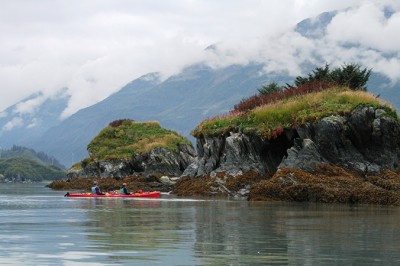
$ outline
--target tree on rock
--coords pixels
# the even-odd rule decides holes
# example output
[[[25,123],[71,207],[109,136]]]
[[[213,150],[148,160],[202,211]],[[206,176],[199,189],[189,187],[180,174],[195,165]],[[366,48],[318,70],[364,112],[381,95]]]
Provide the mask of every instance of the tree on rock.
[[[338,69],[333,70],[330,74],[332,80],[338,82],[338,84],[343,86],[347,86],[354,90],[362,90],[367,91],[366,85],[371,73],[371,69],[366,68],[362,69],[360,65],[354,64],[347,64]]]
[[[370,76],[372,69],[363,68],[357,64],[352,63],[350,64],[346,64],[342,66],[331,71],[328,64],[325,65],[325,67],[318,67],[310,73],[305,77],[300,76],[296,77],[295,82],[295,86],[299,86],[304,84],[316,82],[330,82],[330,83],[348,87],[353,90],[361,90],[366,91],[366,84]]]
[[[268,84],[269,85],[264,85],[260,88],[258,90],[260,96],[263,95],[267,95],[272,93],[281,91],[283,89],[274,81],[273,81]]]

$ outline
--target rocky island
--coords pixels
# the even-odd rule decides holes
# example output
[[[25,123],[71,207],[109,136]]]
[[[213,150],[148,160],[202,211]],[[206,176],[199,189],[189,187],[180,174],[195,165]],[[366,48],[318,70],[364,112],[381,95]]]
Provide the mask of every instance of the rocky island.
[[[84,189],[89,190],[95,179],[104,191],[118,189],[124,181],[128,184],[128,189],[134,189],[170,191],[174,183],[190,163],[194,161],[195,151],[190,141],[174,131],[162,128],[157,121],[139,122],[123,119],[112,122],[97,135],[89,144],[87,148],[90,156],[72,166],[67,172],[67,180],[55,181],[48,186],[55,189]]]
[[[140,137],[130,138],[138,131],[136,122],[121,120],[106,128],[88,146],[90,157],[71,168],[68,174],[69,178],[83,177],[96,178],[113,177],[118,179],[136,176],[130,180],[140,180],[168,185],[165,189],[172,189],[175,194],[184,196],[221,194],[253,200],[272,200],[383,204],[400,205],[400,177],[399,170],[400,148],[400,123],[396,111],[387,103],[366,91],[364,86],[370,72],[355,65],[348,65],[340,69],[318,68],[306,78],[298,77],[295,85],[282,89],[273,84],[267,88],[267,92],[244,100],[229,113],[203,121],[192,133],[196,140],[196,153],[188,140],[166,130],[168,136]],[[156,122],[143,124],[146,132],[155,126],[161,129]],[[132,128],[128,130],[121,125]],[[123,142],[114,141],[120,138]]]

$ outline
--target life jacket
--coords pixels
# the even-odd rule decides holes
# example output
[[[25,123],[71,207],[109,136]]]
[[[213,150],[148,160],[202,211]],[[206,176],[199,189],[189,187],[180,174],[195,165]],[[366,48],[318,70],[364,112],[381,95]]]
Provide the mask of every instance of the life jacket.
[[[120,194],[128,194],[127,191],[126,187],[122,187],[120,190]]]
[[[92,194],[97,194],[96,187],[97,186],[93,186],[91,189]]]

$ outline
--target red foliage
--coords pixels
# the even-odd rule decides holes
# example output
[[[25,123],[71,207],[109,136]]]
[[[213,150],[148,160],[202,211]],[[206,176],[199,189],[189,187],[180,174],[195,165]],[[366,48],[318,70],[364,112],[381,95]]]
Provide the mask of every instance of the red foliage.
[[[116,120],[110,123],[109,124],[110,127],[119,127],[123,122],[128,121],[133,121],[129,119],[119,119],[121,120]]]
[[[284,132],[284,129],[281,127],[276,128],[272,133],[271,136],[274,140],[275,139],[279,136]]]
[[[313,82],[303,84],[297,87],[290,87],[281,91],[274,92],[266,95],[255,95],[243,100],[238,104],[234,106],[234,110],[231,111],[231,113],[239,113],[248,111],[260,106],[278,101],[279,100],[291,97],[304,95],[309,93],[322,91],[337,85],[337,84],[331,82],[323,81],[319,81]]]

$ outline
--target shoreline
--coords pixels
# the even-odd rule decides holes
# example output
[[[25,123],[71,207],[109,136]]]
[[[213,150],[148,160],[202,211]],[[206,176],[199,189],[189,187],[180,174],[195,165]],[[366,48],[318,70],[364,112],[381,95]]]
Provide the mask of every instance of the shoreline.
[[[310,202],[329,203],[349,203],[400,206],[400,172],[385,170],[378,174],[364,176],[354,171],[331,165],[320,165],[313,174],[296,168],[285,168],[278,170],[272,177],[252,172],[244,173],[234,176],[221,172],[209,176],[195,177],[182,177],[175,181],[165,182],[165,177],[156,177],[134,176],[122,178],[88,178],[73,178],[51,182],[47,187],[56,190],[84,190],[89,191],[94,181],[97,181],[102,191],[112,191],[120,189],[122,183],[126,183],[129,191],[135,190],[168,192],[179,197],[211,197],[219,199],[244,199],[250,201]]]

